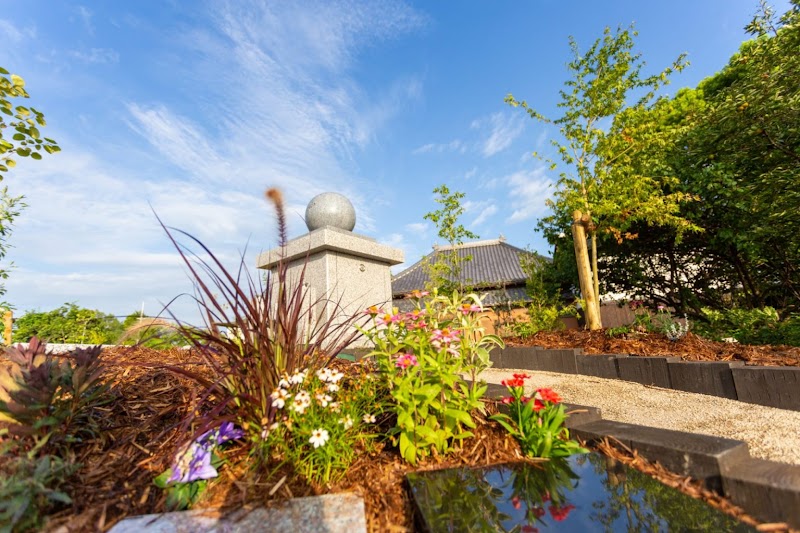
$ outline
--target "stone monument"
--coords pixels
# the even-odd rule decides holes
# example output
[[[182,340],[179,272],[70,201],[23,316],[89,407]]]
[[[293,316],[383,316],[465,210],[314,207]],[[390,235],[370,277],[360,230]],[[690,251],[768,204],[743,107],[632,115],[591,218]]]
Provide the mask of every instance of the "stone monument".
[[[372,238],[352,233],[356,220],[356,214],[351,202],[342,194],[327,192],[314,197],[307,206],[305,218],[309,233],[288,241],[283,249],[275,248],[260,254],[257,259],[257,268],[270,270],[275,275],[282,254],[288,265],[289,280],[297,280],[305,265],[304,283],[308,286],[310,303],[317,302],[311,312],[323,319],[338,313],[344,316],[360,313],[372,304],[385,309],[390,308],[392,299],[390,266],[402,263],[404,259],[402,251],[379,243]],[[362,337],[350,347],[364,347],[368,343]]]

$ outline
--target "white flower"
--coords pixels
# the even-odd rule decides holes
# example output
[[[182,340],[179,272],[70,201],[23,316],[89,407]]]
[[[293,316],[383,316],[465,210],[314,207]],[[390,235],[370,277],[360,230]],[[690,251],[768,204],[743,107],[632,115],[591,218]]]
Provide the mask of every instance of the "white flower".
[[[328,383],[327,390],[330,392],[336,392],[341,388],[336,384],[334,383],[330,383],[329,385]]]
[[[346,430],[351,428],[353,425],[353,421],[350,415],[347,415],[346,417],[339,419],[339,423],[343,425]]]
[[[331,371],[330,375],[329,380],[332,383],[338,383],[344,376],[343,372],[337,371]]]
[[[310,406],[311,400],[310,395],[305,391],[301,391],[296,394],[291,408],[299,414],[303,414],[306,409]]]
[[[309,441],[315,448],[322,446],[329,440],[329,434],[327,430],[320,428],[313,431]]]
[[[330,402],[332,401],[332,397],[326,394],[316,394],[315,398],[317,400],[321,407],[327,407]]]
[[[270,396],[272,400],[272,404],[278,409],[282,409],[285,405],[286,400],[290,398],[290,396],[285,389],[279,388],[274,391]]]
[[[330,410],[333,412],[337,413],[340,411],[340,407],[339,402],[331,402],[329,405]]]
[[[284,389],[288,389],[290,387],[290,383],[286,378],[286,376],[280,380],[279,383],[279,387]]]
[[[375,423],[376,419],[375,415],[371,414],[365,414],[362,418],[362,420],[366,423]]]
[[[295,384],[301,384],[305,381],[307,373],[307,370],[305,370],[301,372],[297,372],[290,377],[289,379],[290,383]]]
[[[323,368],[319,370],[318,370],[316,374],[320,381],[325,382],[329,381],[330,378],[332,373],[331,369],[327,368]]]

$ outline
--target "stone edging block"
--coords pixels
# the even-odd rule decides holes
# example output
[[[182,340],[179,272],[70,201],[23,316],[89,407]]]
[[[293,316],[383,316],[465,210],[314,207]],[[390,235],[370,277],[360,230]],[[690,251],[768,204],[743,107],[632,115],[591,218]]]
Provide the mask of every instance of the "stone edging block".
[[[336,493],[317,496],[290,499],[268,508],[240,509],[229,514],[225,514],[215,509],[203,509],[136,516],[122,520],[111,529],[110,533],[174,533],[191,531],[220,532],[236,531],[241,533],[263,531],[346,531],[350,533],[358,533],[367,531],[363,498],[353,493]]]
[[[635,382],[646,385],[650,385],[670,389],[671,385],[668,363],[681,361],[679,357],[675,357],[630,356],[632,357],[620,358],[617,360],[620,378],[627,381]]]
[[[738,464],[724,465],[722,469],[723,488],[725,496],[751,513],[769,520],[787,522],[796,528],[800,528],[800,466],[786,464],[754,458],[750,458]]]
[[[744,366],[744,362],[719,362],[679,361],[677,362],[668,362],[668,367],[672,389],[734,399],[738,398],[731,368],[739,368]]]
[[[800,411],[800,367],[762,367],[749,366],[731,369],[738,399],[749,403]]]
[[[725,465],[730,465],[749,458],[748,445],[741,441],[710,436],[630,424],[607,420],[601,420],[577,426],[573,430],[574,435],[590,442],[598,441],[605,437],[613,437],[625,445],[638,451],[642,456],[651,461],[657,461],[671,471],[681,475],[689,476],[702,481],[713,490],[722,491],[721,468]]]
[[[628,355],[618,354],[600,354],[598,355],[576,355],[577,374],[587,375],[610,379],[620,379],[618,359],[628,357]]]

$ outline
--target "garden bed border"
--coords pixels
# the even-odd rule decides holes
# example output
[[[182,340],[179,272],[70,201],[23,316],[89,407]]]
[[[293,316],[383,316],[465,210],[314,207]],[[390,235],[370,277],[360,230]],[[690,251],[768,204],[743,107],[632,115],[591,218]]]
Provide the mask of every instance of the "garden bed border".
[[[495,369],[521,369],[586,375],[610,379],[620,379],[658,387],[710,395],[777,408],[800,411],[800,367],[744,366],[743,362],[724,362],[684,361],[675,356],[640,356],[621,354],[600,354],[584,355],[582,349],[547,349],[537,346],[509,346],[503,349],[495,349],[489,355]]]

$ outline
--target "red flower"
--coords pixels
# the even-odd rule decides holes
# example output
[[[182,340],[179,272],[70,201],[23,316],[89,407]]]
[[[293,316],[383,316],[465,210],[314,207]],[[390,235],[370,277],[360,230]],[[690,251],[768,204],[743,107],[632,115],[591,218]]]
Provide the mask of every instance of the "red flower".
[[[544,516],[546,512],[544,508],[540,507],[531,507],[533,508],[529,508],[529,520],[531,515],[532,515],[534,519],[538,519]]]
[[[534,400],[533,410],[534,412],[538,412],[546,407],[545,404],[538,399]]]
[[[519,497],[515,496],[511,499],[511,502],[512,506],[516,509],[521,509],[521,503]]]
[[[558,521],[562,521],[566,519],[569,514],[576,507],[573,505],[567,505],[563,507],[559,507],[555,505],[551,505],[549,510],[551,515],[554,520]]]
[[[531,376],[527,374],[523,373],[516,373],[512,376],[516,379],[524,380],[530,378]]]
[[[509,388],[518,387],[523,387],[524,385],[524,380],[515,377],[514,379],[507,380],[503,380],[502,379],[501,384]]]
[[[520,533],[538,533],[539,529],[527,524],[523,526],[522,526],[520,531],[522,532]]]
[[[541,388],[537,390],[537,391],[542,401],[553,403],[561,403],[561,398],[556,392],[549,388]]]
[[[543,502],[547,502],[550,501],[551,497],[548,491],[544,491],[546,492],[542,495],[542,500]]]
[[[514,399],[515,398],[508,396],[510,397],[505,397],[502,399],[502,403],[507,405],[512,403]]]

